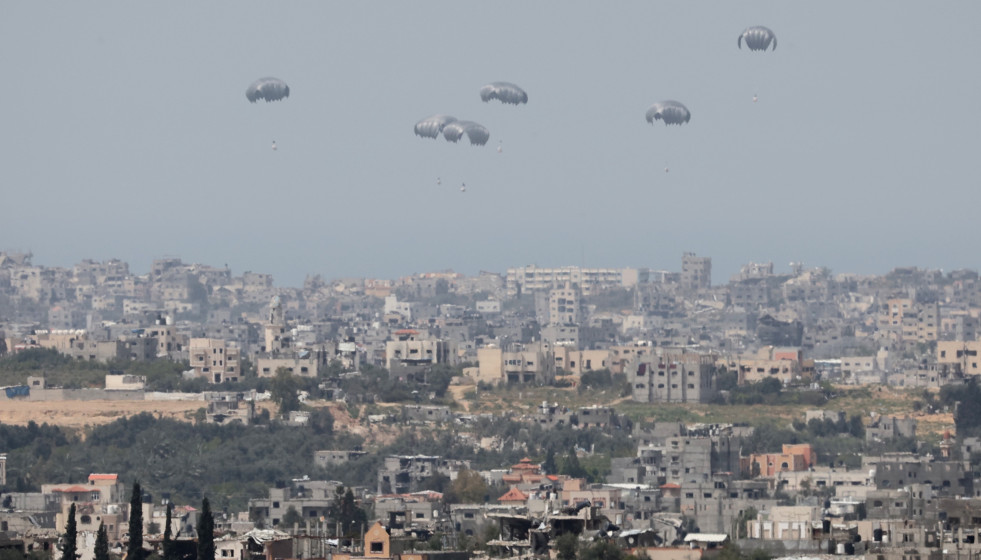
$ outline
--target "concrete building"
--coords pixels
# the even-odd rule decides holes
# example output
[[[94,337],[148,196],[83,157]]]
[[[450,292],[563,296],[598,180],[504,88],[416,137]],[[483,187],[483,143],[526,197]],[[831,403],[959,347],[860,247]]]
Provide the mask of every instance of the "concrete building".
[[[817,455],[810,444],[783,444],[781,453],[753,454],[741,460],[741,470],[744,475],[755,477],[773,477],[779,473],[790,471],[795,472],[808,471],[817,461]]]
[[[321,468],[326,468],[330,466],[334,466],[343,464],[355,459],[365,456],[367,452],[357,449],[355,450],[323,450],[315,451],[314,458],[314,464]]]
[[[900,418],[898,417],[877,415],[866,427],[866,441],[870,443],[873,442],[884,442],[899,438],[915,439],[916,435],[917,419],[908,417]]]
[[[937,364],[943,369],[959,375],[974,376],[981,375],[981,360],[978,359],[978,355],[981,350],[981,341],[975,340],[971,341],[937,341]]]
[[[702,403],[711,401],[717,394],[715,374],[714,356],[696,353],[678,352],[671,352],[655,355],[643,356],[631,363],[627,372],[628,380],[632,384],[634,401],[652,403]]]
[[[533,383],[542,384],[549,383],[554,377],[555,373],[553,352],[540,343],[526,345],[520,344],[511,344],[506,351],[496,346],[488,346],[478,349],[478,381],[496,384],[501,383]]]
[[[326,517],[330,508],[336,497],[337,489],[343,485],[339,482],[302,479],[295,479],[289,486],[281,488],[269,488],[269,497],[262,499],[250,499],[248,504],[249,518],[255,520],[259,526],[274,526],[279,524],[283,517],[291,508],[306,519]]]
[[[205,378],[211,383],[218,384],[225,382],[236,382],[240,380],[243,374],[241,370],[240,357],[240,352],[235,343],[223,340],[206,338],[191,338],[189,344],[189,352],[190,366],[194,370],[196,377]]]
[[[393,333],[397,340],[386,342],[385,358],[386,366],[390,371],[400,367],[429,366],[441,363],[451,363],[450,345],[445,341],[436,339],[422,338],[417,330],[409,329],[402,329]]]
[[[682,261],[681,283],[682,289],[689,291],[696,291],[711,287],[711,257],[698,257],[695,253],[687,252],[683,254]]]
[[[470,461],[456,460],[450,460],[437,456],[419,456],[392,456],[386,457],[378,472],[378,494],[402,494],[420,490],[419,483],[437,474],[441,474],[455,481],[458,472],[463,469],[469,469]]]
[[[649,271],[645,269],[597,269],[574,266],[551,268],[544,268],[531,265],[522,267],[508,268],[505,280],[505,290],[507,297],[513,298],[519,295],[540,291],[545,291],[561,287],[567,284],[578,287],[582,295],[588,296],[598,291],[611,288],[629,288],[649,281]]]

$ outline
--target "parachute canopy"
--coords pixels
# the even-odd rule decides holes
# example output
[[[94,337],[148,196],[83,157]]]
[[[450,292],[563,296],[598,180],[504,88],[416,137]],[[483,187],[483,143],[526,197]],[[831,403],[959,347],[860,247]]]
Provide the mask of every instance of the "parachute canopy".
[[[513,83],[505,82],[494,82],[481,87],[480,94],[482,101],[487,102],[493,99],[497,99],[504,103],[517,105],[527,103],[528,99],[527,93],[521,88]]]
[[[777,47],[777,39],[773,31],[766,27],[762,26],[754,26],[748,28],[741,34],[737,40],[737,46],[741,49],[742,40],[745,40],[747,47],[753,51],[766,51],[772,41],[774,51]]]
[[[465,133],[472,145],[484,145],[489,139],[490,135],[488,130],[480,124],[469,121],[456,121],[446,125],[443,130],[443,134],[445,139],[452,142],[457,142]]]
[[[666,100],[654,104],[646,111],[646,120],[653,125],[655,120],[662,120],[666,125],[687,123],[690,119],[690,111],[682,103],[671,100]]]
[[[429,138],[437,138],[443,131],[446,125],[457,121],[456,118],[448,115],[436,114],[419,121],[415,124],[414,131],[416,135]]]
[[[257,80],[250,85],[246,91],[246,95],[249,101],[253,103],[260,99],[264,99],[268,102],[289,97],[290,90],[287,84],[279,79],[271,77],[265,77]]]

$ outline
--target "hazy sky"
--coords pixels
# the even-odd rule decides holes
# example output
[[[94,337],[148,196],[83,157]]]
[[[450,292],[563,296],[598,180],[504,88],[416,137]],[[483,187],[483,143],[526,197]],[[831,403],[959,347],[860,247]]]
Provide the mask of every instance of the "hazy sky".
[[[821,1],[775,2],[388,1],[38,2],[6,1],[0,24],[0,58],[5,82],[0,135],[0,250],[33,250],[36,264],[67,266],[85,258],[129,260],[134,273],[146,272],[152,259],[164,256],[274,275],[279,285],[299,285],[306,274],[389,277],[449,268],[466,273],[525,265],[645,266],[679,271],[682,251],[713,257],[713,280],[723,282],[746,261],[772,261],[782,270],[792,260],[841,272],[882,273],[898,265],[978,269],[979,158],[981,154],[981,2]],[[436,112],[483,123],[492,135],[484,148],[413,136],[414,122]],[[693,117],[682,127],[650,126],[643,118],[648,106],[664,98],[685,102]],[[243,92],[252,81],[267,75],[288,81],[292,97],[282,102],[249,104]],[[527,106],[480,102],[479,87],[497,79],[517,83],[530,94]],[[779,37],[776,52],[756,53],[736,47],[738,34],[749,25],[768,25]]]

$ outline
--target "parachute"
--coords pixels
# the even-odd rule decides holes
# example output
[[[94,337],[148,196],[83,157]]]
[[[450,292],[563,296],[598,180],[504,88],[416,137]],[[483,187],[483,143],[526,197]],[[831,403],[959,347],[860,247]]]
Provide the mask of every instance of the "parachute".
[[[777,49],[777,39],[773,31],[766,27],[762,26],[754,26],[746,29],[737,39],[737,45],[741,50],[741,45],[744,38],[748,48],[752,51],[766,51],[772,42],[773,50]]]
[[[480,124],[469,121],[456,121],[446,125],[443,129],[443,134],[445,139],[452,142],[457,142],[465,133],[472,145],[484,145],[489,139],[490,135],[488,130]]]
[[[487,102],[493,99],[497,99],[504,103],[517,105],[527,103],[528,99],[527,93],[521,88],[513,83],[505,82],[493,82],[482,87],[480,91],[480,96],[483,102]]]
[[[264,99],[268,102],[283,99],[289,97],[290,92],[289,87],[286,83],[279,79],[271,77],[265,77],[257,80],[250,85],[246,91],[246,95],[249,101],[253,103],[260,99]]]
[[[654,104],[646,111],[646,120],[653,125],[655,120],[661,120],[668,125],[675,124],[679,125],[689,122],[690,118],[690,111],[680,102],[670,100],[666,100]]]
[[[451,123],[457,122],[457,118],[447,115],[437,114],[421,120],[415,124],[414,131],[416,135],[429,138],[437,138],[447,125]]]

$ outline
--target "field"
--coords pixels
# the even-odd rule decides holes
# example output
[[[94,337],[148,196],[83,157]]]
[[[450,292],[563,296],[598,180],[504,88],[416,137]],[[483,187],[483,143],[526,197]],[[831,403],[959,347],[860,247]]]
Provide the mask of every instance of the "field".
[[[542,401],[555,402],[571,408],[596,403],[611,404],[637,422],[668,421],[757,424],[761,422],[774,422],[788,425],[794,418],[802,418],[803,410],[801,406],[736,406],[667,404],[659,405],[636,403],[605,390],[589,391],[582,395],[574,389],[538,388],[498,389],[481,393],[477,402],[465,399],[465,394],[474,390],[474,385],[450,386],[450,393],[461,406],[457,410],[475,412],[501,412],[532,413]],[[120,418],[146,412],[159,417],[192,422],[196,412],[205,406],[202,401],[55,401],[47,402],[6,400],[0,404],[0,424],[25,425],[32,420],[39,424],[46,423],[72,429],[81,429],[109,423]],[[838,387],[838,396],[820,408],[831,410],[844,410],[848,415],[861,414],[868,425],[870,412],[886,415],[911,416],[918,420],[918,434],[920,438],[939,437],[947,428],[953,432],[954,424],[952,414],[941,411],[936,413],[914,412],[912,404],[923,391],[884,387]],[[341,404],[313,401],[308,405],[330,408],[335,420],[335,429],[364,435],[370,440],[390,440],[393,436],[377,425],[369,426],[364,420],[364,406],[357,419],[351,416],[347,407]],[[276,405],[266,402],[258,405],[274,414]]]
[[[5,400],[0,405],[0,424],[25,425],[32,421],[38,424],[46,424],[75,429],[91,427],[110,423],[118,419],[146,412],[158,417],[171,418],[178,420],[191,421],[196,411],[205,407],[204,401],[107,401],[103,400],[87,401],[29,401]]]

